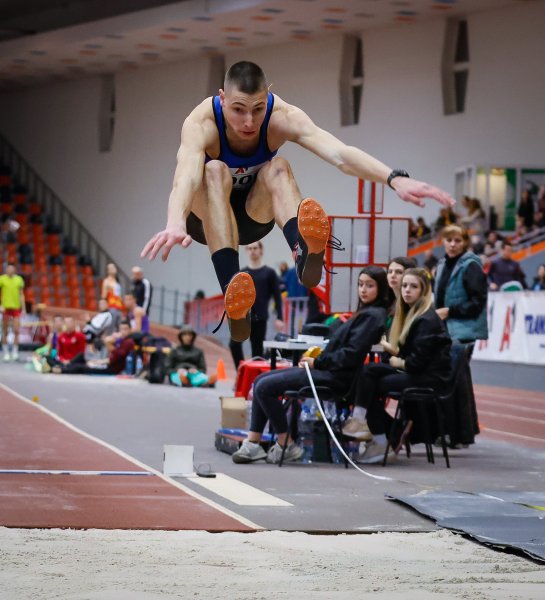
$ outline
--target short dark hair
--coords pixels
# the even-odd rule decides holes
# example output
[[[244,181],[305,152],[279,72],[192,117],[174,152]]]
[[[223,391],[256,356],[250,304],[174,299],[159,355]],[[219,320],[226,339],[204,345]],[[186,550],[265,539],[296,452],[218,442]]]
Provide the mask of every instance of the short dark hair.
[[[248,94],[255,94],[268,88],[266,77],[264,72],[257,64],[246,61],[241,61],[232,65],[226,73],[224,83],[225,88],[232,86],[236,87],[240,92]]]
[[[513,245],[510,241],[506,240],[504,241],[503,241],[501,245],[501,249],[504,249],[506,247],[513,247]]]

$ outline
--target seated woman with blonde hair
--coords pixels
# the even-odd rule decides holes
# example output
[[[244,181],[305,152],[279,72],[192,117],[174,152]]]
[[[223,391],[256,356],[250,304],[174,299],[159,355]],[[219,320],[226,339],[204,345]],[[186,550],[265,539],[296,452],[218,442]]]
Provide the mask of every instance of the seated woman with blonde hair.
[[[406,269],[402,277],[400,298],[397,304],[388,342],[382,341],[383,348],[390,354],[389,364],[371,364],[365,367],[364,376],[360,382],[356,403],[366,410],[365,418],[373,439],[367,442],[365,449],[357,461],[363,464],[381,463],[387,444],[386,434],[389,426],[389,418],[384,409],[383,399],[391,392],[400,391],[408,387],[428,387],[440,392],[444,390],[450,374],[450,357],[451,339],[443,322],[435,311],[429,276],[423,268]]]

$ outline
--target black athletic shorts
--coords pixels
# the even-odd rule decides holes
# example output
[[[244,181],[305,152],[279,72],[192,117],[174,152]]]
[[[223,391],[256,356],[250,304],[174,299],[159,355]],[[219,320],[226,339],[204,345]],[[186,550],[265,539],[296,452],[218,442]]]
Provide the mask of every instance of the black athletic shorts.
[[[275,223],[274,219],[267,223],[260,223],[250,218],[246,211],[246,200],[251,188],[243,191],[236,190],[232,192],[230,199],[231,206],[233,210],[238,229],[239,241],[239,245],[247,245],[263,238],[273,229]],[[207,243],[202,222],[194,213],[190,213],[187,222],[187,232],[193,239],[199,243],[207,245]]]

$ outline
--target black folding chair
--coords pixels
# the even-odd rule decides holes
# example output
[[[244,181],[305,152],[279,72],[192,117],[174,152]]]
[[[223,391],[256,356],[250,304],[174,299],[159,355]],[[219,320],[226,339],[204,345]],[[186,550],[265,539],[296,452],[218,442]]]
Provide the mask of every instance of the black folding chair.
[[[433,445],[438,437],[441,441],[441,445],[447,468],[450,468],[450,463],[447,444],[445,435],[447,414],[452,404],[456,388],[456,384],[465,361],[467,361],[470,347],[459,343],[453,343],[450,351],[451,365],[451,372],[446,388],[448,393],[442,394],[429,387],[409,387],[400,392],[394,392],[387,394],[398,402],[392,429],[393,433],[389,436],[382,464],[386,466],[389,449],[393,447],[397,451],[404,445],[409,458],[411,454],[411,435],[414,425],[417,423],[421,438],[420,442],[425,444],[428,463],[434,463]]]

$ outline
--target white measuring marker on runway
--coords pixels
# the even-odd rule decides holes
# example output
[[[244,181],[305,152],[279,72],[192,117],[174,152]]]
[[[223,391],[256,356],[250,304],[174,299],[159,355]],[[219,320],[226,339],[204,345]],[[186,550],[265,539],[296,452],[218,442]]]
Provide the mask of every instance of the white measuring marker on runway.
[[[216,494],[240,506],[257,506],[284,507],[293,506],[292,504],[222,473],[217,473],[215,478],[203,478],[196,476],[190,478],[192,482],[203,487]]]

